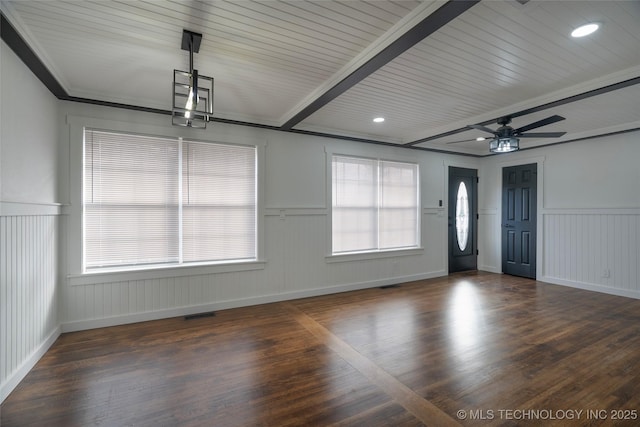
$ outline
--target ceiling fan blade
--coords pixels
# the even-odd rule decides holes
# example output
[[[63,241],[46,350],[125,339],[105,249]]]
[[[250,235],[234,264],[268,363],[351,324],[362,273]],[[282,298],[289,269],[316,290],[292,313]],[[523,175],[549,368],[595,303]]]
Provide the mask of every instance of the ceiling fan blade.
[[[495,131],[491,129],[484,126],[478,125],[467,125],[467,127],[483,131],[495,135]]]
[[[530,133],[520,134],[516,136],[519,138],[555,138],[560,137],[566,134],[566,132],[541,132],[539,133]]]
[[[520,134],[529,130],[544,126],[564,120],[566,119],[558,115],[555,115],[539,121],[538,121],[522,127],[514,130],[514,134]]]
[[[469,139],[454,141],[448,142],[445,144],[453,144],[467,142],[474,142],[478,141],[474,138],[470,139]]]

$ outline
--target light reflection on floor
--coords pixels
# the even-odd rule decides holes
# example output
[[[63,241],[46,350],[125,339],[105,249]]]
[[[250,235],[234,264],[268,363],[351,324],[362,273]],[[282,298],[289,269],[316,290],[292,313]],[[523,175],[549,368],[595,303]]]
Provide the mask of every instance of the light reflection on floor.
[[[447,320],[450,328],[449,333],[449,340],[451,344],[451,356],[462,362],[473,362],[481,345],[483,326],[485,323],[483,307],[483,297],[471,283],[467,281],[462,281],[456,284],[451,296],[447,309]]]

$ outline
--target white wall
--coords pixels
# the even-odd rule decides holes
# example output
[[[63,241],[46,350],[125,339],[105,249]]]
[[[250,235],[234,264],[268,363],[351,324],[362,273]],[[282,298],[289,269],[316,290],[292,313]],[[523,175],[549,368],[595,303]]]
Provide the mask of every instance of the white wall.
[[[57,100],[2,41],[0,47],[0,297],[0,401],[2,401],[32,367],[60,333],[58,317],[58,266],[60,218],[58,187],[58,131]]]
[[[640,169],[637,164],[640,157],[640,131],[526,151],[484,159],[481,170],[483,178],[480,184],[480,209],[485,215],[485,221],[481,228],[481,254],[483,268],[490,271],[500,271],[500,222],[501,172],[503,167],[517,164],[538,163],[538,280],[614,294],[640,298]]]
[[[2,153],[0,157],[0,200],[5,201],[31,203],[55,203],[59,201],[57,190],[58,164],[57,135],[58,131],[57,100],[2,41],[2,116],[1,129]]]
[[[69,248],[66,268],[70,276],[62,291],[62,329],[67,331],[220,309],[224,308],[396,283],[447,274],[445,207],[438,207],[438,201],[444,199],[447,164],[460,164],[460,158],[455,156],[260,129],[213,123],[204,132],[170,126],[170,117],[66,102],[60,105],[67,124],[64,138],[70,161],[63,169],[71,171],[65,179],[69,181]],[[227,142],[253,142],[264,145],[263,207],[262,211],[264,248],[260,262],[242,267],[205,267],[174,269],[142,273],[125,273],[82,275],[80,269],[80,196],[81,132],[83,125],[123,129],[145,133],[149,132]],[[419,162],[421,171],[423,249],[404,254],[351,257],[346,260],[329,257],[329,225],[327,156],[332,152]],[[465,166],[478,167],[478,159],[464,159]]]

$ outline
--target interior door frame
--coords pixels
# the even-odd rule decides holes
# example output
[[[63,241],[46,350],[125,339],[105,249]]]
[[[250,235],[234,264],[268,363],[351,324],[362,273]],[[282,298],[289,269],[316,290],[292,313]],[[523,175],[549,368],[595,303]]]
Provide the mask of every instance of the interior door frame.
[[[536,157],[523,157],[516,159],[498,162],[498,166],[497,171],[499,184],[496,189],[496,196],[499,204],[497,212],[497,226],[496,228],[501,236],[502,230],[502,175],[504,167],[518,166],[530,164],[537,164],[537,188],[536,219],[536,280],[540,280],[543,278],[544,264],[543,252],[544,244],[544,226],[543,222],[544,216],[544,166],[545,156],[538,156]],[[498,248],[498,261],[500,265],[499,269],[501,274],[502,270],[501,264],[502,260],[502,245],[500,237]]]
[[[443,248],[442,252],[445,274],[449,275],[449,233],[448,221],[449,203],[449,168],[453,167],[471,169],[477,170],[478,178],[482,183],[482,168],[480,162],[475,162],[455,159],[453,160],[447,160],[443,161],[442,175],[444,184],[444,191],[441,198],[443,205],[438,207],[439,211],[438,216],[444,220],[442,229],[441,242]],[[477,221],[476,230],[478,238],[477,247],[480,248],[480,221]],[[478,212],[480,209],[481,204],[480,191],[480,185],[478,185]],[[481,265],[480,258],[481,255],[477,255],[477,265],[479,270]]]

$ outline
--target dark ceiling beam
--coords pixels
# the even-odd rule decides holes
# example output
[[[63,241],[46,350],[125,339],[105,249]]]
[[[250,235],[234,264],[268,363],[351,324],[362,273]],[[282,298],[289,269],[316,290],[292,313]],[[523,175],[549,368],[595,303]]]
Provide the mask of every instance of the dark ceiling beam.
[[[47,68],[31,48],[19,34],[10,22],[6,18],[4,14],[0,12],[0,32],[1,38],[16,54],[23,62],[46,87],[51,91],[53,95],[60,99],[68,98],[67,92]]]
[[[634,128],[626,129],[618,131],[604,133],[600,133],[593,135],[585,137],[571,139],[563,141],[549,143],[538,146],[531,147],[521,148],[517,151],[525,151],[539,149],[544,148],[581,141],[590,140],[600,138],[613,136],[623,134],[636,132],[640,131],[640,127],[636,127]],[[481,157],[486,157],[496,155],[500,155],[495,153],[491,153]]]
[[[173,111],[167,110],[154,108],[121,103],[99,100],[94,99],[71,96],[67,96],[66,98],[58,98],[62,100],[87,104],[117,108],[135,111],[166,115],[171,115]]]
[[[357,69],[334,86],[319,96],[308,105],[282,125],[282,130],[289,130],[339,96],[344,93],[415,45],[460,15],[480,1],[481,0],[450,0],[401,36]]]
[[[500,117],[509,117],[514,118],[546,110],[552,108],[564,105],[607,93],[613,91],[618,90],[635,85],[640,83],[640,77],[636,77],[624,81],[591,90],[555,101],[543,104],[517,112],[481,122],[475,124],[483,126],[490,124],[495,124]],[[418,144],[435,140],[467,131],[472,130],[467,126],[403,144],[405,147],[413,146]]]

